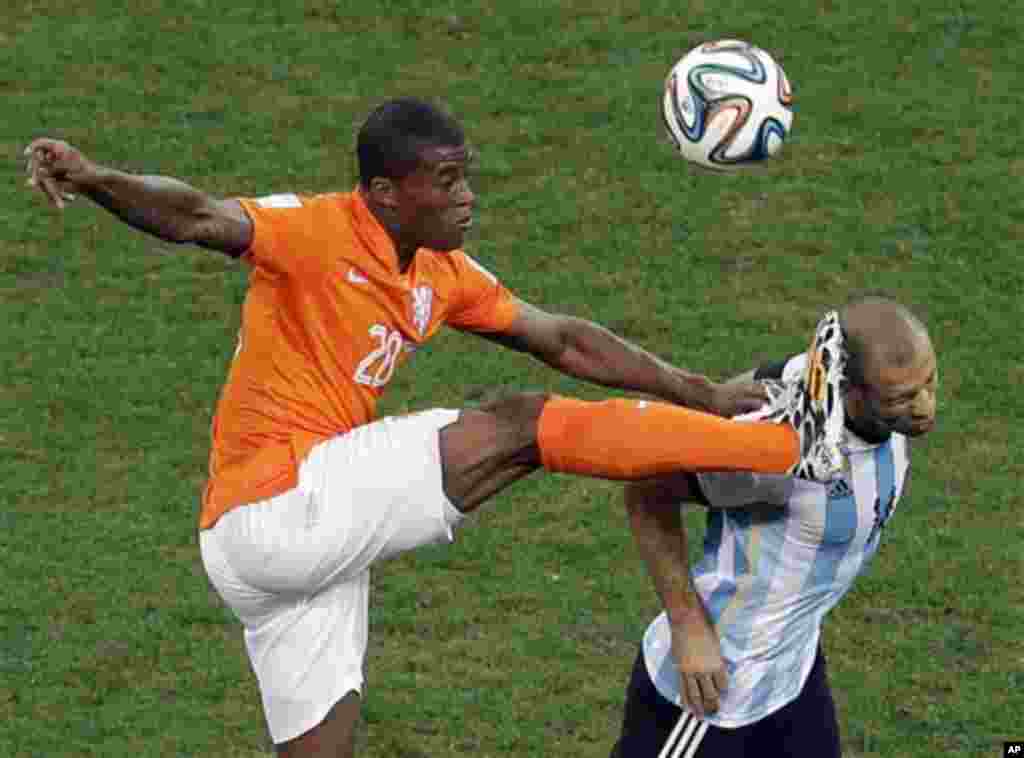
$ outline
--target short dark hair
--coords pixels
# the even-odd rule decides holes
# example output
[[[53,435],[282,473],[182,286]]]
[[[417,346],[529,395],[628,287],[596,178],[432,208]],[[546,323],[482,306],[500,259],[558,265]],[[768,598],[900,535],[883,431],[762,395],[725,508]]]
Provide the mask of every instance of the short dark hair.
[[[913,311],[885,292],[869,292],[858,294],[850,298],[841,311],[840,318],[844,334],[847,355],[846,378],[848,385],[863,386],[868,383],[869,368],[881,360],[885,365],[906,366],[913,360],[917,349],[907,329],[927,335],[927,329]],[[863,313],[872,310],[879,314],[879,320],[865,322],[864,318],[850,318],[857,312]]]
[[[360,184],[367,188],[374,177],[401,179],[414,171],[420,163],[420,153],[425,147],[444,146],[462,146],[465,142],[465,135],[459,123],[439,107],[420,99],[405,97],[390,100],[375,108],[369,115],[359,131],[357,139],[357,154]]]

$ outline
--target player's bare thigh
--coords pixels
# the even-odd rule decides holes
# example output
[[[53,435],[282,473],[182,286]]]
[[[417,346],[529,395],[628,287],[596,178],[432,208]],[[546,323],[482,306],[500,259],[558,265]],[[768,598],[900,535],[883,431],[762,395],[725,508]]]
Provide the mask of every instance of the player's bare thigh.
[[[350,758],[355,755],[355,732],[360,710],[360,698],[357,692],[351,691],[335,704],[324,720],[311,730],[294,739],[276,746],[276,751],[279,758]]]
[[[474,510],[491,496],[510,484],[536,470],[540,464],[540,455],[537,443],[538,420],[549,395],[538,393],[520,393],[506,396],[485,404],[478,409],[463,410],[458,420],[440,431],[440,447],[443,471],[443,484],[446,495],[459,510],[467,513]]]

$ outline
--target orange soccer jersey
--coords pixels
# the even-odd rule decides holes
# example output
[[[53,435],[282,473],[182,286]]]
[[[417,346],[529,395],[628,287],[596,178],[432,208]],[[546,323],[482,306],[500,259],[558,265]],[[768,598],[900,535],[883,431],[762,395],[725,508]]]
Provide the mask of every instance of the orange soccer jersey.
[[[375,405],[399,363],[444,324],[477,332],[499,332],[507,328],[518,314],[514,298],[495,278],[461,251],[445,253],[421,249],[407,272],[399,272],[394,246],[357,191],[301,197],[289,194],[240,201],[254,223],[254,242],[244,258],[252,265],[239,342],[213,422],[209,479],[203,497],[199,528],[210,528],[222,514],[237,506],[271,497],[296,485],[298,465],[315,444],[375,419]]]

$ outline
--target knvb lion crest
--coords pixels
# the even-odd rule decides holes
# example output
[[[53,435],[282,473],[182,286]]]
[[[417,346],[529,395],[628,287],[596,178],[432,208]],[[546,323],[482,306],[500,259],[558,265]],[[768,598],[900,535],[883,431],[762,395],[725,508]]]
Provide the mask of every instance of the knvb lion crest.
[[[413,321],[421,336],[425,334],[431,320],[432,310],[433,290],[428,286],[422,285],[415,287],[412,291]]]

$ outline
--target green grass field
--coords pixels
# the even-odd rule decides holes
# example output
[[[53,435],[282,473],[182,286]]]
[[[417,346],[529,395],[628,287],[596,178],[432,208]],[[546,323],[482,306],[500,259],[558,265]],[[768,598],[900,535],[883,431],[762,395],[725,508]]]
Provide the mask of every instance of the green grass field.
[[[468,249],[529,301],[599,320],[682,365],[722,378],[800,349],[819,314],[855,290],[883,288],[918,308],[932,327],[941,365],[940,427],[916,450],[914,480],[870,572],[829,619],[825,640],[848,756],[858,758],[986,757],[1000,755],[1003,739],[1024,739],[1024,505],[1021,239],[1024,235],[1020,6],[1007,0],[780,3],[626,0],[379,2],[217,3],[206,0],[15,0],[0,7],[0,156],[0,296],[2,300],[0,417],[0,754],[7,756],[268,756],[270,749],[237,624],[208,588],[198,555],[195,518],[208,449],[208,424],[236,335],[245,271],[225,258],[144,238],[81,202],[59,216],[22,187],[21,147],[36,135],[66,137],[96,159],[133,170],[174,175],[217,193],[347,189],[354,184],[353,133],[370,106],[397,93],[438,97],[463,119],[479,152],[479,226]],[[619,487],[602,482],[538,475],[496,498],[449,549],[423,550],[377,570],[362,756],[606,757],[614,738],[635,646],[658,605],[626,528]],[[656,115],[663,77],[672,62],[700,40],[747,38],[776,54],[798,96],[794,132],[783,157],[761,172],[723,176],[696,172],[671,153]],[[477,340],[450,333],[393,381],[386,412],[459,404],[497,385],[603,395]]]

